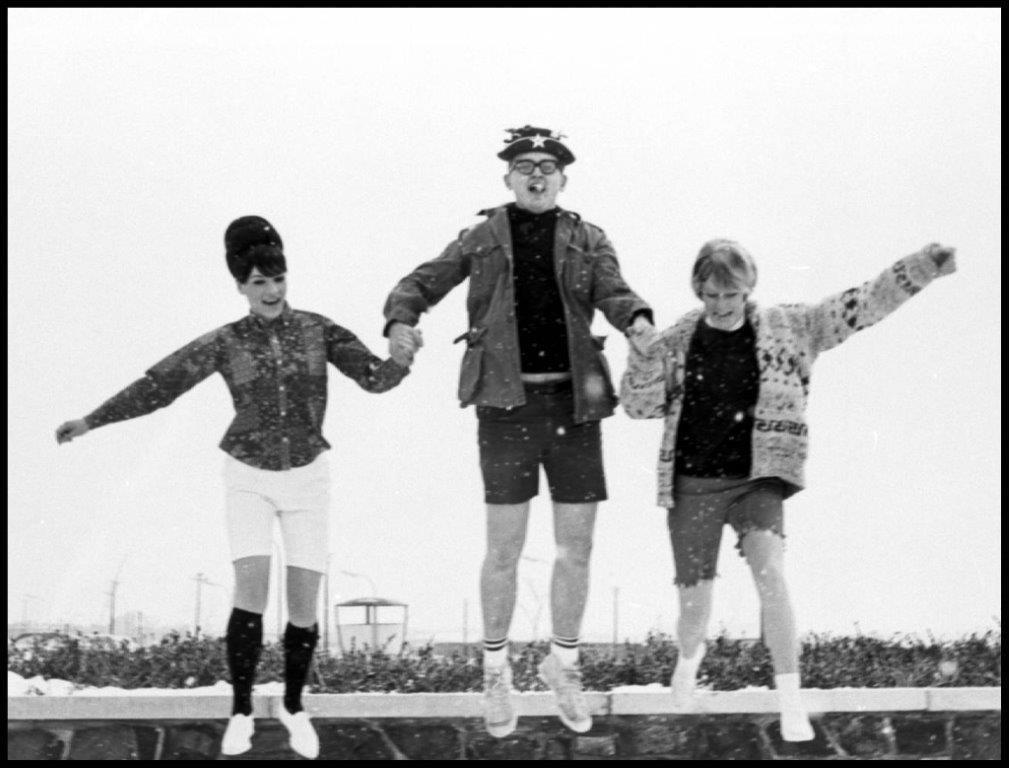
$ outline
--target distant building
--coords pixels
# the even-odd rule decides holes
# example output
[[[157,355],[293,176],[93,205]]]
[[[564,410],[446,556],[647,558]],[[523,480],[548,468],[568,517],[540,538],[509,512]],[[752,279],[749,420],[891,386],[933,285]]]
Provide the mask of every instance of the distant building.
[[[407,604],[379,597],[368,597],[350,600],[336,604],[335,622],[337,633],[337,645],[339,653],[345,653],[353,649],[360,650],[366,648],[373,650],[381,649],[395,654],[405,640],[407,628],[408,610]]]

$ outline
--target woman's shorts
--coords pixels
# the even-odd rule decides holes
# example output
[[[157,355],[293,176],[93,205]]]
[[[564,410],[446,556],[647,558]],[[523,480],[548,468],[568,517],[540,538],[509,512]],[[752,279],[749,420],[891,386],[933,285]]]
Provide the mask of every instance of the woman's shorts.
[[[596,421],[574,424],[574,396],[571,381],[545,384],[525,384],[526,405],[509,409],[486,406],[477,406],[480,461],[485,490],[485,502],[489,504],[520,504],[536,496],[539,491],[539,465],[543,465],[553,501],[561,503],[589,503],[607,499],[603,467],[600,422]]]
[[[325,573],[329,539],[329,502],[330,476],[327,456],[323,453],[308,465],[280,471],[263,470],[246,464],[228,455],[225,460],[224,475],[226,494],[226,523],[232,561],[252,556],[270,556],[272,552],[274,519],[279,520],[287,565]]]
[[[737,548],[742,556],[742,540],[752,530],[766,530],[784,538],[783,521],[784,482],[776,478],[702,478],[677,475],[674,484],[674,507],[668,510],[667,520],[672,547],[676,573],[675,584],[679,586],[694,586],[699,581],[715,578],[723,525],[730,524],[737,533]]]

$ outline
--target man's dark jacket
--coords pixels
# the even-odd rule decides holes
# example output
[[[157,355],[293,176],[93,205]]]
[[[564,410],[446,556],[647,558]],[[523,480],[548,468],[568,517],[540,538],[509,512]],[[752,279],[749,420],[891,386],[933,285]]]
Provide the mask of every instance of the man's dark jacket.
[[[462,363],[458,394],[462,407],[470,404],[512,408],[525,403],[514,301],[512,244],[507,208],[503,206],[479,212],[488,219],[462,232],[438,258],[423,263],[396,285],[385,303],[386,328],[396,320],[414,327],[422,314],[438,303],[451,289],[469,277],[467,347]],[[577,213],[559,210],[554,245],[554,262],[565,316],[573,378],[576,423],[598,420],[613,414],[617,399],[603,351],[603,337],[592,336],[591,325],[595,308],[603,312],[610,324],[624,333],[637,313],[644,313],[651,319],[651,308],[631,290],[621,276],[614,250],[602,229],[581,220]]]

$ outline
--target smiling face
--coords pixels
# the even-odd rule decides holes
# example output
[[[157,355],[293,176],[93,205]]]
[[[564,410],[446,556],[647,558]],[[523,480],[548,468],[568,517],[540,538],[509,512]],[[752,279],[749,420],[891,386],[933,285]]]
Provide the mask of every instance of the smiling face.
[[[700,287],[700,297],[704,305],[704,318],[708,325],[719,330],[734,330],[741,325],[744,317],[747,294],[742,286],[734,285],[728,285],[717,282],[710,276]]]
[[[258,268],[253,268],[246,282],[237,282],[239,292],[247,298],[252,312],[266,319],[273,319],[280,316],[284,307],[287,287],[286,278],[286,273],[282,273],[268,277],[263,275]]]
[[[508,173],[503,177],[507,188],[514,192],[517,206],[533,213],[542,213],[556,207],[556,197],[566,184],[566,179],[559,164],[551,174],[544,173],[541,166],[537,166],[527,175],[522,173],[515,168],[516,163],[523,160],[539,163],[543,160],[557,162],[557,158],[551,154],[543,152],[527,152],[515,156],[510,160]]]

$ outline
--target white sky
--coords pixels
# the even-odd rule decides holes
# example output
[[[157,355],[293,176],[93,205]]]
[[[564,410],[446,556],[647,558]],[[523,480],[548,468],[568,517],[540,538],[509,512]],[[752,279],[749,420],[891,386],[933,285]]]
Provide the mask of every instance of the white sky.
[[[393,284],[420,261],[434,257],[483,208],[508,201],[496,154],[508,128],[530,123],[564,131],[577,157],[560,203],[605,228],[615,245],[627,280],[653,305],[662,328],[696,304],[687,282],[699,245],[715,235],[738,238],[759,261],[758,302],[813,301],[873,277],[896,259],[935,239],[958,247],[959,273],[935,283],[887,320],[819,358],[812,381],[808,488],[786,503],[788,569],[801,631],[962,634],[991,627],[1000,612],[1001,15],[999,10],[403,10],[8,10],[8,458],[9,620],[106,621],[109,584],[124,556],[117,604],[161,623],[192,621],[196,572],[223,586],[204,588],[204,627],[225,628],[231,578],[224,532],[220,439],[233,413],[225,385],[216,376],[152,416],[106,427],[57,449],[53,434],[59,422],[86,414],[172,350],[247,311],[223,265],[223,228],[237,215],[263,214],[281,231],[288,257],[291,305],[326,314],[385,357],[381,307]],[[326,435],[333,444],[332,601],[370,594],[369,576],[380,595],[409,603],[413,639],[459,640],[468,600],[468,640],[479,638],[478,575],[485,525],[473,413],[455,400],[466,294],[462,285],[421,322],[427,342],[409,379],[392,393],[369,396],[332,368]],[[584,638],[611,638],[614,589],[619,588],[619,635],[640,640],[651,626],[670,633],[676,614],[664,513],[653,504],[660,421],[633,422],[620,413],[603,424],[610,498],[600,509]],[[548,500],[535,499],[512,637],[548,633],[547,584],[552,545]],[[712,628],[754,634],[757,595],[725,532]],[[626,342],[599,317],[616,378],[624,370]]]

